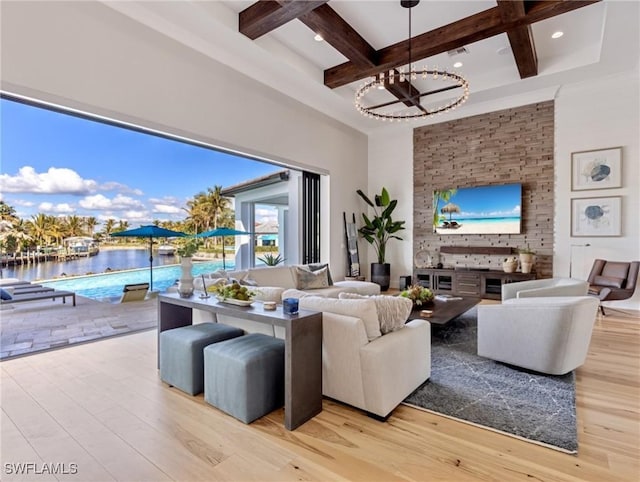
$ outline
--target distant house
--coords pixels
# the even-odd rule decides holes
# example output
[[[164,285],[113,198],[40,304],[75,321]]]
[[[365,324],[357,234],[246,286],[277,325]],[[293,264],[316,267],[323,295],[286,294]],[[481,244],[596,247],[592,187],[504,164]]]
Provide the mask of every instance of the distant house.
[[[253,227],[252,242],[236,245],[236,269],[244,269],[254,266],[260,253],[256,253],[255,246],[276,246],[281,256],[292,263],[299,259],[300,245],[300,210],[298,205],[300,180],[302,176],[301,172],[287,169],[231,186],[222,189],[222,195],[234,199],[236,218],[236,228],[251,231],[248,227]],[[261,222],[259,216],[260,211],[266,208],[273,211],[275,219]]]

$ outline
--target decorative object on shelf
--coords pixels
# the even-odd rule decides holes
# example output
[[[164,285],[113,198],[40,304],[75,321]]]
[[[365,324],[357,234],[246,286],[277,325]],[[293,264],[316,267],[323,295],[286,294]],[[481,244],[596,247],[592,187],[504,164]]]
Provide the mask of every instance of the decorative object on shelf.
[[[518,266],[518,259],[515,257],[509,257],[504,259],[503,264],[503,271],[507,273],[512,273],[516,271]]]
[[[225,285],[220,285],[215,288],[216,296],[220,301],[241,306],[250,306],[254,299],[255,293],[246,286],[242,286],[238,283],[234,281],[233,283]]]
[[[183,298],[188,298],[192,296],[194,291],[194,287],[192,271],[192,256],[182,256],[181,259],[181,275],[179,280],[178,289],[179,296]]]
[[[408,68],[405,73],[405,66],[382,71],[359,87],[355,95],[355,107],[363,115],[373,119],[392,122],[397,121],[416,119],[423,119],[437,114],[446,113],[456,108],[465,102],[469,96],[469,82],[459,74],[440,69],[436,66],[431,68],[425,66],[421,69],[414,66],[412,60],[412,8],[418,4],[420,0],[401,0],[400,5],[409,10]],[[371,91],[377,92],[379,88],[394,91],[411,91],[411,98],[401,96],[391,101],[368,105],[364,104],[365,98],[372,97]],[[421,106],[420,98],[454,89],[462,89],[462,93],[452,99],[448,99],[433,107]],[[439,81],[445,83],[437,88],[430,83],[434,81]],[[416,84],[427,84],[419,91],[416,86],[411,84],[412,80]],[[403,104],[402,108],[398,110],[391,106]]]
[[[434,295],[432,291],[419,285],[410,285],[409,288],[401,292],[400,296],[410,299],[413,302],[414,306],[421,306],[429,303],[433,301]]]
[[[296,298],[287,298],[283,299],[283,313],[293,315],[298,314],[299,310],[299,300]]]
[[[572,153],[572,191],[603,189],[622,187],[621,163],[622,148],[620,147],[596,150],[576,152]]]
[[[576,237],[617,236],[621,235],[621,196],[615,196],[613,197],[585,198],[571,200],[571,236]]]
[[[277,307],[277,306],[276,302],[272,301],[266,301],[264,302],[263,303],[263,309],[266,311],[275,311]]]
[[[528,244],[526,248],[522,248],[518,250],[520,262],[521,269],[522,273],[526,273],[526,274],[530,273],[533,267],[535,258],[535,252],[529,248]]]
[[[385,262],[386,256],[386,246],[389,240],[394,238],[399,240],[403,240],[396,233],[404,229],[405,221],[393,221],[392,214],[397,205],[397,200],[391,200],[388,191],[383,187],[380,195],[375,195],[375,204],[364,194],[362,190],[356,190],[357,194],[374,210],[375,216],[370,219],[365,213],[361,214],[364,224],[358,231],[362,237],[374,247],[377,257],[377,263],[371,263],[371,281],[380,285],[382,291],[388,290],[390,282],[390,264]]]
[[[210,295],[208,294],[207,287],[205,280],[204,274],[201,275],[202,279],[203,287],[203,292],[200,296],[201,299],[206,299],[210,298]]]
[[[415,267],[420,269],[432,267],[433,265],[432,257],[429,251],[422,249],[415,253],[414,260]]]

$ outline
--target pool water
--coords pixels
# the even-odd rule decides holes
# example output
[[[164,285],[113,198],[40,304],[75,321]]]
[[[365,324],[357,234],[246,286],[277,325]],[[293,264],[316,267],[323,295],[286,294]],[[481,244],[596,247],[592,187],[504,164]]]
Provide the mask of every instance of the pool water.
[[[124,285],[149,282],[150,280],[149,268],[144,268],[110,273],[82,276],[60,280],[42,281],[41,284],[55,289],[72,291],[81,296],[101,301],[119,299],[122,294]],[[162,292],[177,283],[181,273],[180,265],[153,267],[153,292]],[[215,271],[222,268],[222,261],[212,262],[193,262],[192,273],[194,277]]]

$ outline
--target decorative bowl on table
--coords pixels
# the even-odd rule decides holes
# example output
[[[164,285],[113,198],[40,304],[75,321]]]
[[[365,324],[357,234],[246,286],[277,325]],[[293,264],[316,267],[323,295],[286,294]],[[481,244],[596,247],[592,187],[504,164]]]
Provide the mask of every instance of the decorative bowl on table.
[[[238,282],[234,282],[231,284],[223,285],[215,287],[215,294],[218,300],[222,302],[239,306],[250,306],[254,300],[255,293],[249,290],[247,286],[241,286]]]
[[[405,290],[400,293],[400,296],[410,299],[413,303],[415,307],[423,306],[429,304],[433,301],[434,297],[433,293],[430,289],[423,287],[419,285],[411,285]]]

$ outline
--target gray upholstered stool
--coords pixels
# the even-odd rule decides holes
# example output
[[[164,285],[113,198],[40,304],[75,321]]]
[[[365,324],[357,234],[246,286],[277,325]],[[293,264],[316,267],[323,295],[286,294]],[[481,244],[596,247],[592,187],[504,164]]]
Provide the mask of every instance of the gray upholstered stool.
[[[245,336],[207,346],[204,351],[205,379],[204,395],[205,401],[245,423],[249,423],[284,405],[284,341],[264,334],[253,333]]]
[[[164,331],[160,333],[160,376],[161,380],[187,393],[194,395],[201,393],[204,388],[204,371],[203,350],[205,346],[228,339],[238,337],[244,334],[243,330],[222,324],[214,323],[202,323]]]

